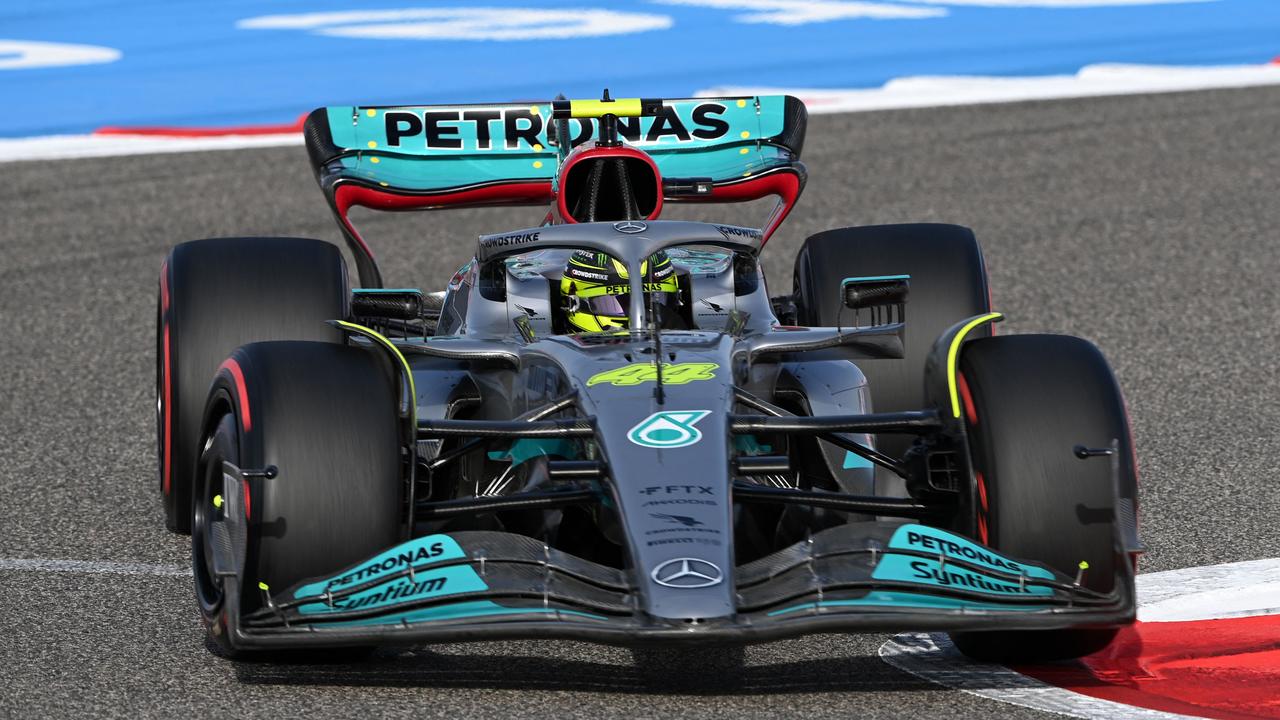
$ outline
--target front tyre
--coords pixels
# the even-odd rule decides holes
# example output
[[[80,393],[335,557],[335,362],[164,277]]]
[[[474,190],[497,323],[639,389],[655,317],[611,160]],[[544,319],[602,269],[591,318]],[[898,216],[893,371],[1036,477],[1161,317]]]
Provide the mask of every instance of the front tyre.
[[[213,575],[210,524],[221,517],[220,495],[244,492],[249,525],[240,604],[242,615],[261,606],[260,581],[278,593],[304,579],[331,573],[389,548],[401,540],[405,510],[397,390],[386,358],[367,350],[321,342],[270,342],[250,344],[235,351],[219,370],[208,401],[191,523],[196,599],[212,645],[228,656],[236,654],[227,636],[226,599],[222,581]],[[278,469],[275,478],[248,478],[247,487],[228,487],[221,463],[230,462],[245,470]]]
[[[1119,546],[1115,504],[1117,497],[1136,497],[1136,477],[1128,421],[1121,393],[1107,362],[1097,348],[1083,339],[1054,335],[1023,335],[972,340],[963,346],[959,369],[978,500],[975,517],[978,540],[1011,556],[1039,562],[1074,577],[1082,561],[1089,564],[1081,585],[1100,593],[1116,592],[1131,607],[1133,603],[1133,584],[1116,581],[1127,574],[1118,563],[1132,562]],[[1033,662],[1077,658],[1105,648],[1119,630],[1115,628],[1031,631],[959,632],[950,634],[958,649],[970,657],[991,662]],[[1075,447],[1106,448],[1119,441],[1119,488],[1107,457],[1080,459]]]

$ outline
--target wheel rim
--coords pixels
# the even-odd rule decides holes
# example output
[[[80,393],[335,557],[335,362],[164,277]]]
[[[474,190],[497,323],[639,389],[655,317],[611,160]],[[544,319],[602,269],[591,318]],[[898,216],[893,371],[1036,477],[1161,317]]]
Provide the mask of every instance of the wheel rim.
[[[219,447],[215,437],[209,448],[201,457],[198,476],[199,486],[193,504],[192,531],[192,554],[196,593],[202,612],[207,616],[212,616],[221,607],[223,600],[222,581],[213,574],[213,556],[212,523],[222,518],[223,507],[215,506],[215,498],[225,497],[224,478],[221,465],[227,459]]]

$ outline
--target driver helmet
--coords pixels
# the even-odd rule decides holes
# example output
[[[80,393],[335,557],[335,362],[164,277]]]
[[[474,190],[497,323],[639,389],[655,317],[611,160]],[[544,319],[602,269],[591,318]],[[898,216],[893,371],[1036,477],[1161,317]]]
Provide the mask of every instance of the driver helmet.
[[[625,331],[629,329],[630,286],[627,268],[622,262],[605,253],[577,250],[572,253],[565,269],[560,288],[565,317],[571,332],[594,332]],[[680,303],[678,278],[673,264],[665,252],[660,251],[647,258],[641,265],[646,308],[649,312],[655,302],[663,309],[658,320],[660,326],[677,317]]]

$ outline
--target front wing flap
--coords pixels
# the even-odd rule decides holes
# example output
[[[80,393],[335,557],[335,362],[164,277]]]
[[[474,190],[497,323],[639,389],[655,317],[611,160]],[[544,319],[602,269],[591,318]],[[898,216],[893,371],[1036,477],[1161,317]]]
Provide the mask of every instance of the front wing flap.
[[[231,607],[228,628],[237,647],[270,647],[536,638],[567,638],[626,645],[653,643],[754,643],[818,632],[924,630],[1033,629],[1118,626],[1133,621],[1132,578],[1130,566],[1122,562],[1112,593],[1099,594],[1078,586],[1077,580],[1034,563],[1015,560],[949,532],[913,523],[884,522],[837,526],[766,557],[741,566],[724,582],[736,582],[738,606],[733,616],[692,620],[666,620],[641,613],[638,598],[651,580],[581,559],[523,536],[494,532],[465,532],[431,535],[411,540],[331,576],[311,579],[277,594],[265,592],[265,606],[242,617]],[[236,592],[228,592],[229,602],[238,605]]]

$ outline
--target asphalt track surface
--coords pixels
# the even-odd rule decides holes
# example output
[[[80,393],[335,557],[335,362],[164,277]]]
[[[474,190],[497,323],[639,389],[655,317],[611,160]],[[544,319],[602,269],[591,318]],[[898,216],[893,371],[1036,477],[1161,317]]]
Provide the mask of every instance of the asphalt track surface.
[[[1142,471],[1141,526],[1149,551],[1141,567],[1151,571],[1280,555],[1280,492],[1275,475],[1280,423],[1280,282],[1280,89],[1248,90],[814,117],[805,151],[812,179],[800,207],[766,252],[775,293],[789,287],[793,255],[805,235],[837,225],[943,220],[973,226],[984,243],[997,307],[1010,315],[1004,332],[1069,332],[1092,339],[1108,354],[1127,394]],[[154,461],[153,326],[158,267],[169,245],[203,236],[286,233],[340,241],[300,148],[14,164],[0,166],[0,294],[5,336],[0,345],[0,559],[41,558],[183,566],[189,541],[164,531]],[[181,575],[0,570],[0,716],[299,716],[697,716],[912,717],[1034,716],[1038,713],[944,690],[892,669],[875,656],[885,636],[823,636],[748,648],[737,671],[732,655],[634,656],[630,651],[573,643],[510,643],[385,650],[363,663],[232,663],[206,651],[188,579]],[[393,283],[439,287],[472,250],[475,234],[537,223],[537,210],[519,209],[371,217],[362,222]],[[751,224],[735,207],[724,206],[705,217]]]

